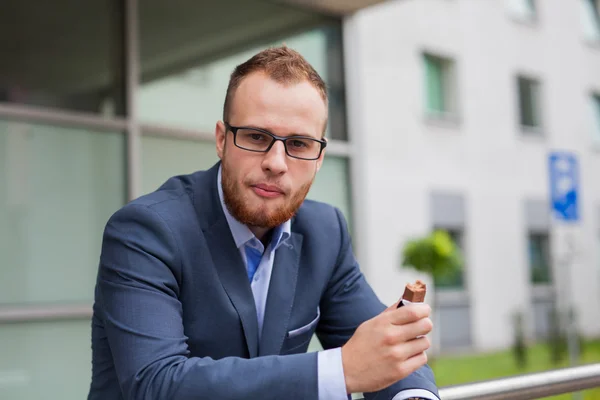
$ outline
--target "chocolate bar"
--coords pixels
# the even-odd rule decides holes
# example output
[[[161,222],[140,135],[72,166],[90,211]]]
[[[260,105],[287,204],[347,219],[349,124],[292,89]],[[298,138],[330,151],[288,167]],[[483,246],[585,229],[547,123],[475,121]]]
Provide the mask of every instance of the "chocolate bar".
[[[426,289],[426,284],[419,280],[414,283],[408,283],[405,287],[405,289],[401,299],[398,305],[398,308],[404,305],[405,301],[411,303],[417,303],[425,301]]]

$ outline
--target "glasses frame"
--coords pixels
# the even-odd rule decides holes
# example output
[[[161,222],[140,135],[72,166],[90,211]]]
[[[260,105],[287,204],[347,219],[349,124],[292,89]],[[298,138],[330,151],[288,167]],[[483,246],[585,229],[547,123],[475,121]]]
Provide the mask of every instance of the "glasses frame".
[[[231,131],[234,136],[234,145],[239,148],[248,151],[262,153],[267,153],[277,141],[283,142],[285,151],[289,157],[297,159],[310,161],[319,159],[321,157],[323,150],[327,145],[327,141],[324,139],[316,139],[312,137],[297,135],[284,137],[276,135],[266,130],[254,127],[240,126],[233,126],[226,122],[223,122],[226,128],[226,132]],[[237,133],[239,129],[246,129],[255,131],[266,134],[272,138],[271,142],[265,150],[254,150],[243,147],[237,144]],[[313,158],[307,158],[291,155],[288,151],[287,144],[287,140],[292,140],[295,139],[305,139],[314,141],[319,143],[320,147],[318,155]]]

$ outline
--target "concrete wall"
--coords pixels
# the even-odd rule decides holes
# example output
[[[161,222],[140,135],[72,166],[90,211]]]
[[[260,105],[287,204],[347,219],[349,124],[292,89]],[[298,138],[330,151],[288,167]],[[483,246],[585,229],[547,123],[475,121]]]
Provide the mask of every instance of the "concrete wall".
[[[546,201],[548,195],[547,156],[550,149],[574,150],[579,156],[581,170],[583,223],[574,232],[578,253],[571,284],[583,334],[600,335],[600,313],[597,309],[600,293],[597,208],[600,203],[600,154],[592,143],[593,120],[589,96],[592,90],[600,91],[600,45],[586,42],[580,22],[581,10],[577,1],[549,0],[538,2],[538,16],[533,22],[522,22],[511,16],[506,1],[456,0],[394,0],[362,11],[345,20],[345,41],[349,126],[355,157],[352,164],[357,253],[368,279],[385,302],[390,303],[397,299],[405,282],[417,276],[399,269],[401,245],[411,236],[427,232],[433,224],[430,202],[432,192],[458,193],[465,198],[467,291],[471,322],[470,331],[474,349],[483,350],[507,347],[512,341],[511,314],[523,308],[528,313],[529,331],[534,332],[533,302],[530,294],[527,247],[527,201]],[[424,51],[452,58],[456,61],[458,112],[455,119],[443,120],[427,118],[424,108],[424,70],[421,56]],[[522,73],[539,79],[542,85],[542,135],[524,135],[519,123],[516,75]]]

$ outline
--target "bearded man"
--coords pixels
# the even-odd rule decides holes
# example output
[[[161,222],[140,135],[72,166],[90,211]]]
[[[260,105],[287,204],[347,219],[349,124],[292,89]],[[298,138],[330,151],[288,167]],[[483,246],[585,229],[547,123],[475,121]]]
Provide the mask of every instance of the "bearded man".
[[[215,123],[216,149],[220,161],[209,170],[171,178],[156,191],[131,202],[111,216],[104,233],[97,279],[92,327],[92,380],[88,399],[174,400],[223,399],[274,399],[346,400],[351,393],[362,392],[367,399],[438,399],[437,389],[424,352],[430,347],[426,336],[432,329],[429,306],[422,304],[386,308],[378,299],[361,272],[353,254],[346,222],[339,210],[329,205],[305,199],[325,156],[328,105],[326,85],[316,71],[299,53],[284,46],[265,50],[235,68],[231,76],[224,103],[223,120]],[[325,350],[306,353],[315,332]]]

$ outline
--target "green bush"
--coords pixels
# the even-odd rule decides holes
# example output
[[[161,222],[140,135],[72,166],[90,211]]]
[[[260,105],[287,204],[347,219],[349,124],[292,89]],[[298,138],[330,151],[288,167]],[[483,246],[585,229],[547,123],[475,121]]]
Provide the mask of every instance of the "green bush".
[[[426,273],[434,278],[445,277],[451,275],[461,268],[462,263],[461,256],[456,245],[448,233],[442,230],[436,230],[430,234],[424,237],[413,239],[407,242],[404,247],[402,253],[402,265],[406,267],[412,267],[418,271]]]

